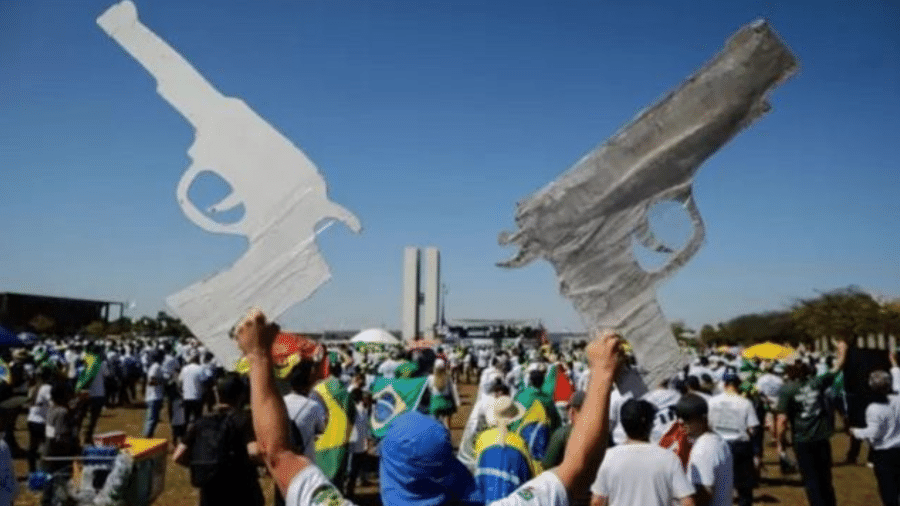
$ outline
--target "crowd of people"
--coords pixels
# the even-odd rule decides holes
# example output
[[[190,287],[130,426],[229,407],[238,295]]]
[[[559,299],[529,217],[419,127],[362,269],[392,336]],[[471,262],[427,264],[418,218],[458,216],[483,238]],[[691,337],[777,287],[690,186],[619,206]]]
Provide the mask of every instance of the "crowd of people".
[[[684,369],[642,394],[619,391],[614,384],[618,373],[631,362],[621,337],[609,332],[589,342],[537,347],[438,347],[434,349],[361,350],[343,346],[329,349],[327,378],[315,360],[300,360],[285,377],[276,380],[271,350],[278,328],[254,311],[234,331],[249,367],[245,375],[229,372],[195,339],[141,338],[127,341],[49,340],[3,357],[10,373],[0,384],[0,430],[5,430],[0,457],[25,455],[30,471],[56,472],[71,464],[53,457],[73,457],[92,442],[101,410],[142,401],[147,406],[142,437],[154,437],[165,408],[171,429],[172,461],[190,468],[192,485],[200,490],[200,506],[232,501],[250,505],[265,504],[258,474],[264,468],[273,478],[278,505],[349,504],[359,484],[377,480],[382,504],[467,504],[716,505],[750,505],[762,471],[765,444],[776,445],[782,474],[800,473],[810,505],[835,506],[830,439],[840,416],[854,439],[847,460],[858,460],[861,441],[869,441],[869,457],[884,505],[898,505],[900,479],[900,371],[893,353],[879,367],[862,367],[871,361],[844,340],[835,341],[835,354],[800,352],[785,360],[746,360],[733,351],[699,353]],[[382,438],[374,436],[370,419],[385,403],[375,383],[424,378],[424,393],[393,417]],[[346,417],[345,457],[328,471],[315,446],[335,416]],[[462,405],[457,384],[474,382],[477,391],[457,449],[450,440],[451,417]],[[17,443],[13,429],[20,415],[27,416],[28,447]],[[0,492],[5,482],[0,471]]]

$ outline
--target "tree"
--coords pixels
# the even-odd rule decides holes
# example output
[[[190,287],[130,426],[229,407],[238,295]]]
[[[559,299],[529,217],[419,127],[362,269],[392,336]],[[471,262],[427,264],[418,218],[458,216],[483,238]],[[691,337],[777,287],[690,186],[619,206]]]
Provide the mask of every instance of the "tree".
[[[42,314],[38,314],[29,321],[29,326],[36,332],[40,334],[45,334],[52,333],[55,326],[55,320],[48,316]]]
[[[131,332],[132,328],[132,322],[130,318],[124,316],[112,322],[108,325],[106,330],[107,334],[111,334],[118,335],[126,333]]]
[[[722,338],[719,332],[710,324],[706,324],[700,329],[699,337],[705,346],[709,346]]]
[[[84,327],[83,332],[86,334],[93,336],[99,336],[104,335],[106,324],[102,321],[97,320],[92,322]]]
[[[880,304],[869,294],[852,286],[824,293],[816,299],[801,300],[793,306],[791,313],[792,318],[797,325],[812,338],[827,336],[851,339],[883,331],[885,320],[891,321],[889,311],[883,312]]]
[[[156,320],[147,316],[143,316],[133,323],[133,329],[137,334],[144,335],[149,335],[156,336],[158,332],[159,328]]]

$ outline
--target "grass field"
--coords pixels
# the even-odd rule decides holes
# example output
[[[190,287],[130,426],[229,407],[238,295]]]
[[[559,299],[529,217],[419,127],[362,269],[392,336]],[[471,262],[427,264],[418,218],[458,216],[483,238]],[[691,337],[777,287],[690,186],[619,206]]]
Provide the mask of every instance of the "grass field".
[[[807,503],[798,475],[784,476],[780,474],[774,448],[767,446],[765,455],[762,485],[755,490],[754,502],[760,504],[803,505]],[[872,470],[864,465],[838,465],[832,468],[838,503],[843,506],[877,506],[880,502]],[[190,484],[188,470],[169,461],[167,469],[165,490],[154,504],[158,506],[193,506],[198,504],[198,493]],[[97,426],[96,434],[120,429],[130,435],[139,435],[143,424],[144,409],[140,407],[105,409]],[[473,385],[462,385],[459,390],[463,403],[462,409],[454,416],[452,433],[454,442],[458,442],[461,436],[462,428],[469,413],[475,389]],[[361,505],[381,505],[376,486],[358,488],[357,502]],[[40,505],[39,496],[27,490],[25,481],[20,481],[20,495],[14,504],[25,506],[36,506]],[[832,440],[834,462],[843,461],[849,439],[843,434],[836,434]],[[27,433],[23,416],[19,416],[16,437],[21,446],[27,445]],[[261,482],[269,506],[273,504],[271,479],[263,475]],[[164,422],[159,425],[156,436],[171,439],[170,427]],[[26,460],[20,459],[15,462],[17,474],[24,479],[27,469]]]

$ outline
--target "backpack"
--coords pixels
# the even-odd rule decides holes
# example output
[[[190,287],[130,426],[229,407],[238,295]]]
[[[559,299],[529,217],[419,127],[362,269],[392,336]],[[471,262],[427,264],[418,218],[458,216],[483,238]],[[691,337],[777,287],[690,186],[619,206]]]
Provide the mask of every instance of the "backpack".
[[[222,479],[234,465],[235,449],[235,437],[236,431],[233,426],[232,418],[230,413],[220,413],[201,418],[195,422],[195,439],[191,447],[190,476],[192,486],[200,488]]]

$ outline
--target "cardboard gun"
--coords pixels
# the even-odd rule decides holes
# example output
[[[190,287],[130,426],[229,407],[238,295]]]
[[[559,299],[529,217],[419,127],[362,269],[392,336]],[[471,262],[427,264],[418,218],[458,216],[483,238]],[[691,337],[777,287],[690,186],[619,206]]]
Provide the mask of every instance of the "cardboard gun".
[[[159,94],[190,122],[197,134],[188,152],[193,162],[181,178],[176,191],[178,202],[187,217],[200,227],[210,232],[242,235],[248,238],[249,249],[231,268],[169,297],[167,302],[197,336],[230,368],[240,354],[227,333],[235,319],[252,305],[257,305],[273,318],[307,297],[330,277],[329,270],[315,243],[316,226],[324,220],[339,220],[357,233],[362,229],[359,220],[346,209],[328,199],[325,181],[304,153],[238,98],[223,96],[177,52],[138,20],[136,8],[131,1],[125,0],[111,7],[97,19],[99,26],[141,64],[157,81]],[[195,179],[205,172],[217,174],[231,187],[232,192],[204,213],[190,200],[188,192]],[[236,208],[243,204],[244,215],[237,222],[227,223],[213,219],[214,214]]]
[[[556,180],[518,204],[516,215],[517,232],[500,234],[500,244],[519,246],[518,255],[497,265],[516,268],[544,256],[557,271],[561,293],[572,301],[589,329],[612,328],[620,330],[633,347],[639,371],[647,384],[653,386],[682,367],[686,361],[655,298],[655,286],[683,265],[699,250],[705,235],[704,225],[691,193],[691,182],[698,168],[711,155],[770,108],[764,97],[796,71],[795,57],[764,21],[757,21],[740,29],[714,58],[663,99],[639,115],[598,148],[586,155]],[[679,252],[656,240],[648,222],[648,210],[661,201],[678,201],[685,207],[693,226],[692,236]],[[632,251],[633,240],[656,252],[669,254],[668,261],[658,269],[647,273],[637,262]]]

